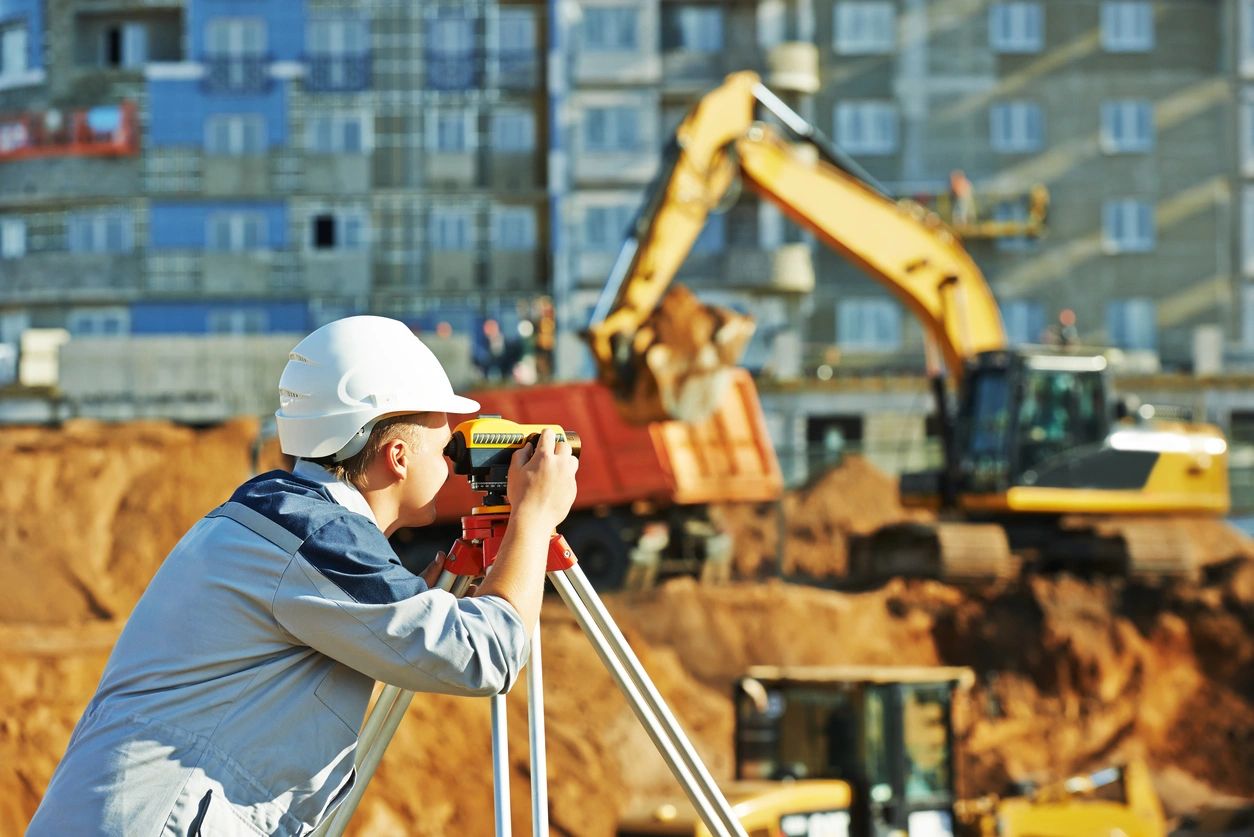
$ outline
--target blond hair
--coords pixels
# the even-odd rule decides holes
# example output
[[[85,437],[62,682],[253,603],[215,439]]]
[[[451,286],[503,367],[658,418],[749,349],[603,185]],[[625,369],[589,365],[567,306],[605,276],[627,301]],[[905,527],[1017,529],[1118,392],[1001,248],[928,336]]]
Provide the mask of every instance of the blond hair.
[[[386,417],[376,422],[362,450],[345,460],[336,463],[333,455],[310,460],[324,468],[336,478],[360,488],[367,472],[380,452],[393,441],[400,439],[416,449],[421,445],[421,439],[418,429],[427,421],[428,413],[418,413]]]

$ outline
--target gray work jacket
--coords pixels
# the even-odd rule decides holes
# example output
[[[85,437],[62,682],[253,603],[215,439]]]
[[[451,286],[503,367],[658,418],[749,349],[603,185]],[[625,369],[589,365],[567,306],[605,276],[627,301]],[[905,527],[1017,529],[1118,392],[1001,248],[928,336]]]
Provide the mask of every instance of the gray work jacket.
[[[169,554],[132,612],[28,830],[28,835],[302,835],[320,823],[353,786],[356,740],[375,679],[412,690],[483,696],[509,690],[528,654],[527,634],[516,611],[506,601],[488,596],[458,600],[404,570],[374,519],[336,503],[326,480],[298,473],[270,472],[243,484],[227,503],[196,524]]]

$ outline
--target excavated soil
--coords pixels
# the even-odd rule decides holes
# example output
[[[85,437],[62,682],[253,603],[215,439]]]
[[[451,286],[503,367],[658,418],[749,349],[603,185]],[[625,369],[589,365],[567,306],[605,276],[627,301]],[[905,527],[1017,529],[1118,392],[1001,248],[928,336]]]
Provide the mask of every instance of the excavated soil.
[[[1053,576],[987,591],[961,590],[931,581],[896,582],[856,595],[757,578],[775,571],[779,524],[770,509],[723,510],[744,522],[736,563],[746,580],[718,588],[679,579],[651,592],[609,595],[606,603],[718,778],[731,776],[731,683],[752,664],[960,664],[974,667],[978,684],[958,705],[959,789],[966,795],[1001,790],[1009,780],[1054,777],[1134,756],[1147,758],[1168,808],[1177,812],[1219,800],[1254,798],[1254,561],[1241,557],[1213,564],[1199,583],[1148,585]],[[238,423],[202,432],[162,425],[74,425],[61,430],[4,430],[0,439],[8,473],[0,492],[0,800],[0,834],[21,833],[99,676],[125,615],[169,547],[195,519],[221,501],[250,473],[255,425]],[[668,772],[561,602],[549,600],[542,620],[552,832],[607,837],[626,805],[674,790]],[[473,835],[492,833],[488,701],[418,695],[354,821],[355,835]],[[901,514],[883,476],[853,462],[787,501],[783,531],[799,544],[783,563],[818,576],[844,561],[837,546],[848,533]],[[527,830],[525,689],[520,683],[509,703],[515,829]]]

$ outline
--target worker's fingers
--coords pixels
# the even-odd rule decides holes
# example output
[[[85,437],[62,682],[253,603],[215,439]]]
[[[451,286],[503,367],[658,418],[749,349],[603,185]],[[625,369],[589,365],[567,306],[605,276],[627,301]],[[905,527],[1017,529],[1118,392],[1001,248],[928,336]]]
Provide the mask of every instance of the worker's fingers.
[[[525,466],[530,459],[533,453],[533,444],[527,443],[515,451],[511,458],[511,470]]]
[[[423,571],[420,576],[429,588],[435,586],[444,567],[447,556],[443,551],[439,551],[429,565]]]
[[[537,453],[546,454],[554,453],[555,443],[555,435],[551,428],[545,427],[540,433],[538,438],[535,442]]]

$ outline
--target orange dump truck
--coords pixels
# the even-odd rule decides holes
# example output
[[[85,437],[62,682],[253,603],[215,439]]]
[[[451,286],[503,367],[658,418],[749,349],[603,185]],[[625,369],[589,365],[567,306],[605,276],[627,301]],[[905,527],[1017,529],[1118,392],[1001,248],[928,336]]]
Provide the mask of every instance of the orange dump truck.
[[[482,414],[496,414],[521,423],[554,423],[579,434],[582,442],[578,494],[572,513],[561,528],[593,584],[603,589],[649,584],[656,574],[720,573],[730,556],[730,539],[711,524],[705,510],[710,503],[775,501],[782,493],[782,476],[749,373],[738,369],[716,413],[700,423],[670,421],[631,426],[620,417],[610,392],[599,383],[583,382],[482,390],[468,394],[482,404]],[[439,516],[435,525],[397,535],[396,545],[409,564],[424,566],[436,549],[447,549],[460,531],[459,518],[479,501],[463,477],[452,475],[436,500]]]

